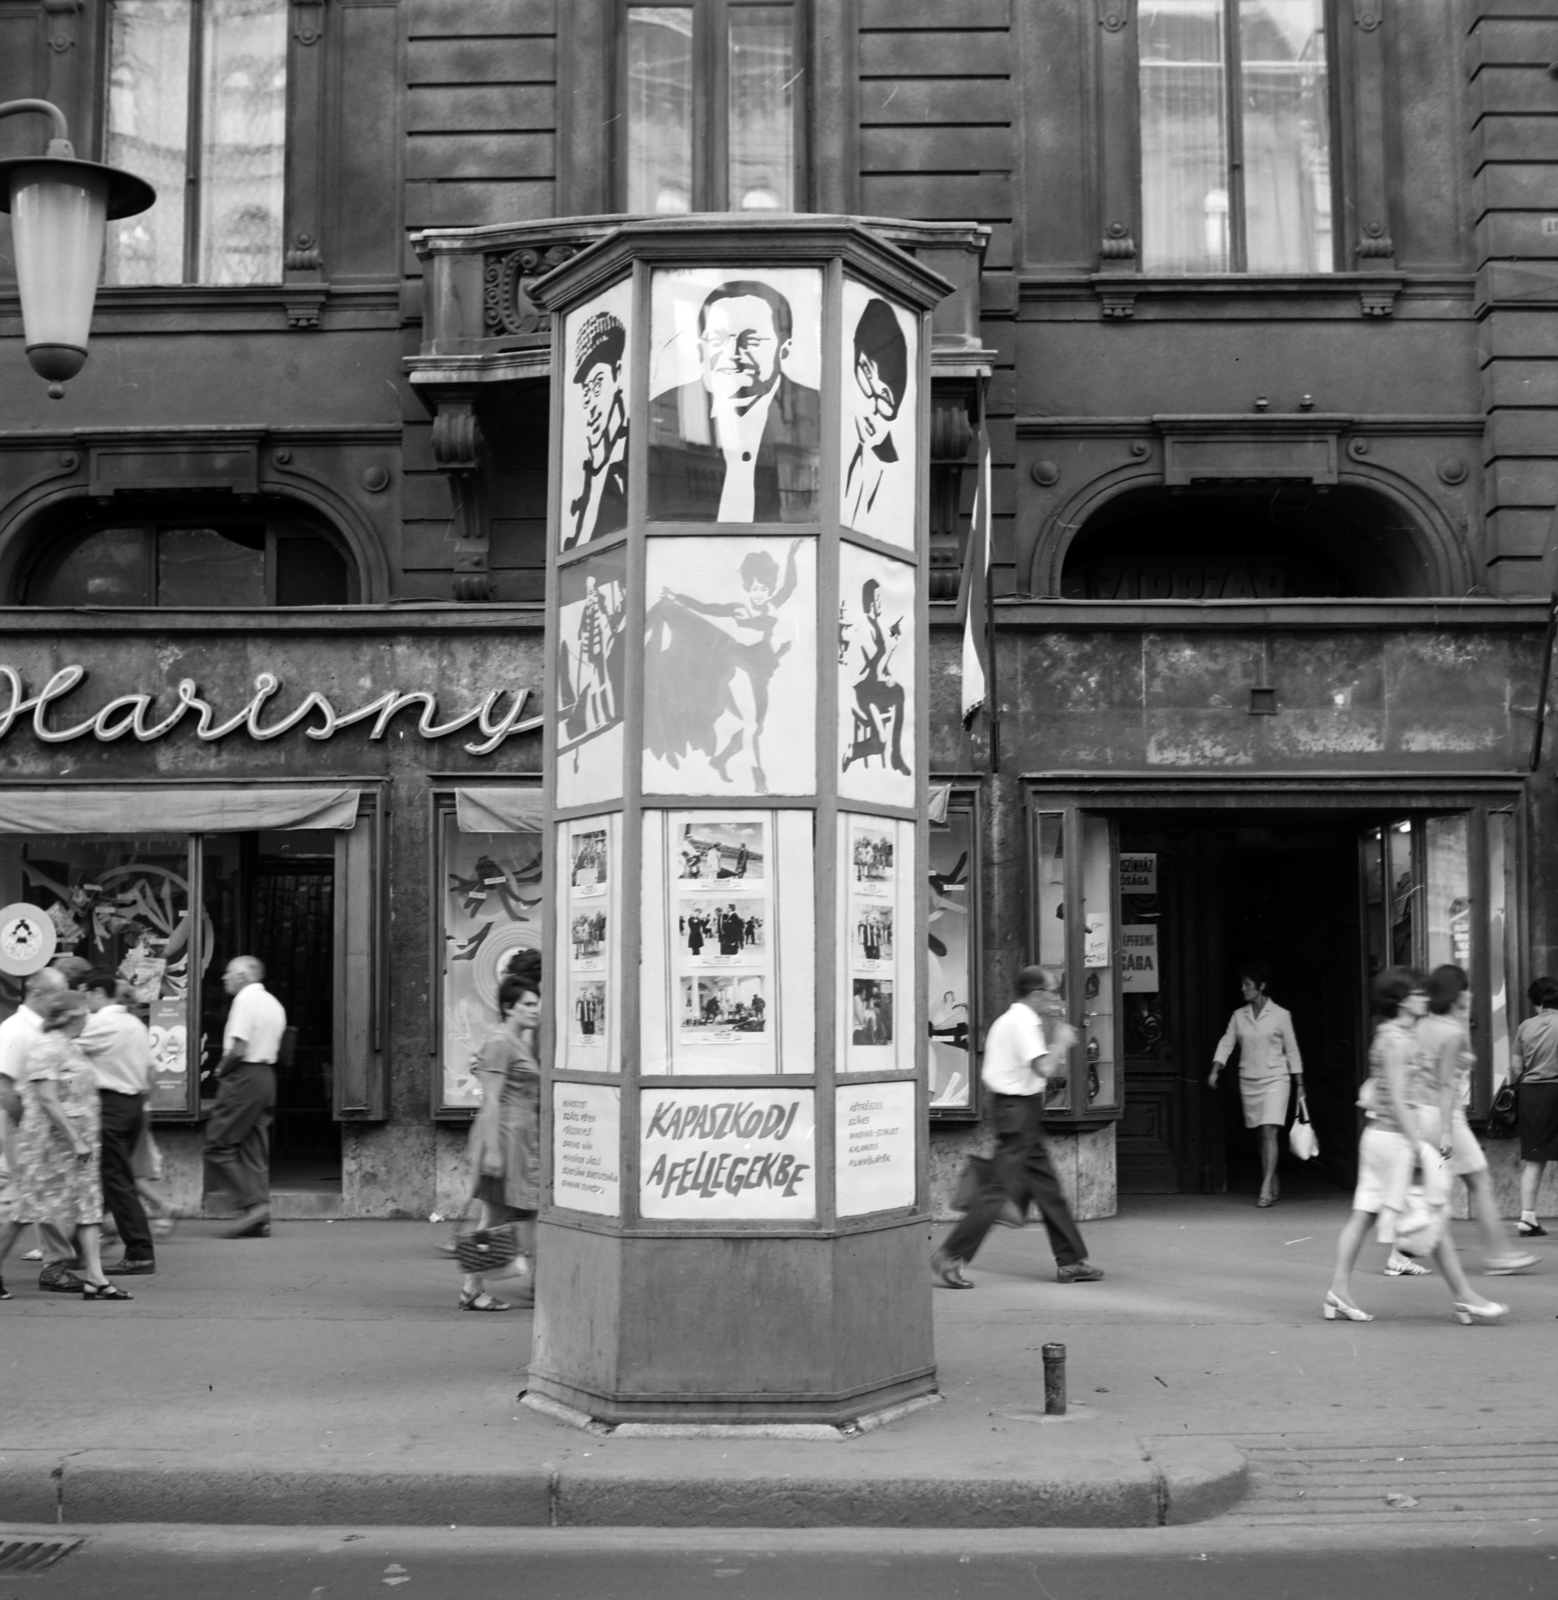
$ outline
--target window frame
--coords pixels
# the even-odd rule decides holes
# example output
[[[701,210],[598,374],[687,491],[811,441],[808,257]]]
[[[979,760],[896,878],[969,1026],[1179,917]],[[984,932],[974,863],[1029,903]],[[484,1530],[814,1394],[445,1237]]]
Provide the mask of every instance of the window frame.
[[[617,211],[628,212],[629,133],[626,100],[629,77],[627,12],[667,3],[688,8],[693,14],[693,67],[692,202],[688,214],[764,215],[733,211],[729,206],[729,50],[720,46],[728,38],[729,13],[777,3],[789,4],[792,12],[792,60],[800,80],[793,110],[792,207],[779,215],[803,214],[812,210],[810,143],[813,95],[810,8],[806,0],[614,0],[612,19],[611,111],[617,135],[612,142],[611,192]]]
[[[1128,37],[1133,156],[1133,211],[1137,220],[1135,245],[1139,269],[1150,276],[1301,277],[1329,277],[1346,270],[1344,155],[1352,141],[1343,88],[1344,75],[1337,0],[1321,0],[1326,42],[1326,94],[1329,129],[1328,159],[1331,207],[1331,266],[1320,270],[1249,268],[1244,151],[1244,120],[1241,112],[1243,67],[1238,12],[1242,0],[1222,0],[1225,90],[1222,107],[1227,129],[1226,173],[1229,199],[1229,264],[1224,268],[1185,274],[1145,265],[1145,166],[1140,67],[1139,0],[1131,0]]]
[[[204,13],[209,0],[189,0],[188,80],[185,113],[184,221],[182,247],[182,277],[176,282],[148,281],[105,285],[109,290],[210,289],[240,292],[280,288],[288,276],[294,193],[298,186],[295,147],[303,142],[299,135],[295,48],[296,27],[292,0],[283,3],[283,61],[284,73],[281,202],[276,246],[277,276],[238,283],[219,283],[200,276],[201,237],[202,139],[205,117],[203,72],[205,65]],[[97,21],[93,83],[98,146],[105,160],[112,129],[110,120],[113,16],[117,0],[104,0]]]
[[[146,600],[122,606],[102,606],[106,610],[199,610],[223,608],[160,605],[158,601],[157,559],[161,533],[186,529],[210,529],[220,533],[230,526],[264,529],[265,596],[261,609],[270,610],[278,608],[276,550],[281,539],[310,536],[324,541],[340,559],[345,570],[347,597],[344,602],[319,602],[323,604],[361,605],[364,585],[358,563],[346,541],[312,519],[262,511],[257,515],[203,515],[188,511],[161,516],[157,507],[147,513],[118,516],[106,511],[53,529],[39,540],[14,581],[15,605],[35,609],[57,608],[58,603],[32,598],[32,592],[44,572],[54,571],[73,550],[97,534],[119,529],[139,531],[149,581]]]

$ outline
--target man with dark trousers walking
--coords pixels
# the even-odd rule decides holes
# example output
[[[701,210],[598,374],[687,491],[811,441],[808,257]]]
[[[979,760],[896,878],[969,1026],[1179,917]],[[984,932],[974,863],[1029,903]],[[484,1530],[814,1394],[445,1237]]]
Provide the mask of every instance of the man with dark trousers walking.
[[[79,980],[92,1016],[76,1043],[91,1061],[97,1077],[101,1112],[101,1177],[104,1201],[117,1226],[123,1246],[123,1259],[104,1270],[115,1275],[149,1275],[155,1272],[155,1254],[150,1226],[137,1188],[133,1168],[134,1155],[144,1129],[150,1085],[151,1047],[147,1027],[122,1004],[121,984],[113,972],[92,968]]]
[[[264,969],[257,957],[242,955],[227,963],[222,985],[233,999],[223,1036],[224,1053],[214,1072],[218,1081],[217,1101],[207,1124],[204,1154],[207,1186],[230,1191],[240,1211],[236,1223],[223,1234],[227,1239],[270,1235],[269,1171],[270,1137],[276,1094],[275,1068],[286,1026],[285,1008],[263,987]]]
[[[1043,1104],[1048,1071],[1063,1060],[1075,1033],[1058,1015],[1056,977],[1046,968],[1028,965],[1017,974],[1017,998],[987,1033],[981,1077],[992,1096],[997,1145],[992,1178],[931,1258],[933,1279],[937,1286],[962,1289],[975,1287],[959,1270],[972,1259],[1009,1198],[1025,1213],[1030,1199],[1041,1211],[1056,1262],[1058,1283],[1095,1282],[1105,1274],[1087,1261],[1085,1245],[1049,1157],[1043,1130]]]

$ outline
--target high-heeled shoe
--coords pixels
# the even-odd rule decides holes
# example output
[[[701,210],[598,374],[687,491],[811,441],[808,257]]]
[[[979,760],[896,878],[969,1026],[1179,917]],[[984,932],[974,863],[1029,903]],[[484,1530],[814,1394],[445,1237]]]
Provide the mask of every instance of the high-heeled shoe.
[[[1322,1308],[1324,1320],[1331,1321],[1340,1319],[1357,1322],[1373,1322],[1374,1316],[1343,1300],[1332,1291],[1327,1291]]]
[[[1472,1325],[1474,1321],[1492,1324],[1501,1321],[1509,1312],[1509,1306],[1490,1301],[1484,1306],[1477,1306],[1456,1301],[1453,1308],[1456,1320],[1463,1325]]]

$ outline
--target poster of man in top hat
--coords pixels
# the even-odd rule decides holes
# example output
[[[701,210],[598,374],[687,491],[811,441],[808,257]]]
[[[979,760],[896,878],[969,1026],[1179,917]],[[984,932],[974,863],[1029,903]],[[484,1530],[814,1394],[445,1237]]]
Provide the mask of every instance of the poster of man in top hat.
[[[842,324],[852,340],[842,378],[841,521],[853,529],[908,548],[914,548],[916,475],[915,446],[917,330],[911,316],[852,279],[845,279]]]
[[[814,269],[780,269],[747,275],[712,268],[656,272],[652,287],[648,515],[655,519],[741,523],[814,521],[817,515],[821,279]]]
[[[631,285],[624,283],[615,286],[568,317],[565,344],[569,375],[564,427],[562,549],[568,550],[624,528],[627,519],[628,413],[627,315]]]

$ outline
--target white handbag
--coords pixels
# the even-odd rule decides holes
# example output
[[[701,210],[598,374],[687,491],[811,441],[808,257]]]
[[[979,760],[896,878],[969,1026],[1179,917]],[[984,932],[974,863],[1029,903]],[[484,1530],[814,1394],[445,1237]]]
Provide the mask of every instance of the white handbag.
[[[1297,1159],[1305,1161],[1315,1159],[1319,1152],[1318,1140],[1309,1118],[1307,1103],[1304,1093],[1300,1091],[1295,1119],[1289,1131],[1290,1150]]]

